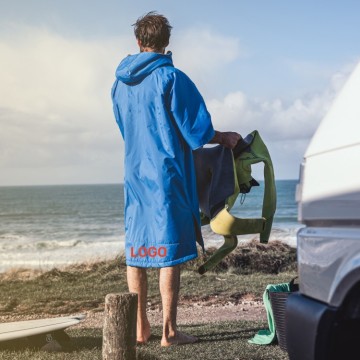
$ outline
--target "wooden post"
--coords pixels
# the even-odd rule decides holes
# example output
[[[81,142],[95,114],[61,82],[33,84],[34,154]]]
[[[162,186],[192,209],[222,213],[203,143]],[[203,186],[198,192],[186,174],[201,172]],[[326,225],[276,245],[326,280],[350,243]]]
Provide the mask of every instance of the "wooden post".
[[[105,298],[105,309],[104,318],[103,337],[102,356],[103,360],[136,360],[136,336],[137,314],[137,308],[138,298],[137,294],[131,293],[125,293],[123,294],[108,294]]]

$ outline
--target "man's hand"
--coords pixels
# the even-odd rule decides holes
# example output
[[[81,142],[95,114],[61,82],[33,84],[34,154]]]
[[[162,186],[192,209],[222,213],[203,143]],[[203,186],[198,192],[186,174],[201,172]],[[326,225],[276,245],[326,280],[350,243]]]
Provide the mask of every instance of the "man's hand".
[[[235,148],[235,147],[240,139],[241,139],[241,135],[235,132],[222,132],[222,140],[221,144],[226,147],[231,149]]]
[[[215,143],[220,144],[228,148],[233,149],[237,145],[238,141],[242,138],[241,135],[235,132],[223,132],[215,131],[215,135],[211,141],[208,143]]]

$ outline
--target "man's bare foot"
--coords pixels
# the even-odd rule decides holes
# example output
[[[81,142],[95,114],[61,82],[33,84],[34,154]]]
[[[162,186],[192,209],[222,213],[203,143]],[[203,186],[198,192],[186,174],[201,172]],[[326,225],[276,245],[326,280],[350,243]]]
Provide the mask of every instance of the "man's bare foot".
[[[199,339],[194,336],[183,333],[177,330],[174,336],[163,337],[161,341],[161,346],[165,346],[163,347],[174,345],[178,345],[194,343],[198,341],[198,340]]]
[[[137,330],[137,343],[138,345],[145,344],[148,340],[151,335],[150,323],[147,319],[144,323],[145,324],[139,325],[138,323]]]

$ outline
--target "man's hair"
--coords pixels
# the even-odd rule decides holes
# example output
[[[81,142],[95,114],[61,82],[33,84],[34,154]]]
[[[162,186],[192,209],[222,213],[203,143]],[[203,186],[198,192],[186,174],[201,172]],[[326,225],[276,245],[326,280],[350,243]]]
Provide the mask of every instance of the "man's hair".
[[[165,16],[161,15],[154,11],[152,11],[139,18],[133,26],[136,39],[140,41],[143,48],[146,47],[156,50],[160,50],[166,47],[169,43],[171,32],[172,27],[169,22]]]

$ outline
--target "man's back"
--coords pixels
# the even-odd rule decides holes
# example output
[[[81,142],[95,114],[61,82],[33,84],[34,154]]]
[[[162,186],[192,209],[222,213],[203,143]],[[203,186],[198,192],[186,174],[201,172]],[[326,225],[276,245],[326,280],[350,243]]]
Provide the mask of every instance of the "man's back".
[[[125,141],[125,215],[126,237],[131,239],[131,248],[127,247],[128,253],[135,248],[154,246],[158,247],[166,246],[169,257],[158,259],[145,259],[133,258],[131,263],[154,266],[167,265],[188,260],[197,256],[195,240],[202,241],[199,231],[199,215],[192,150],[205,144],[215,135],[212,124],[204,102],[196,87],[186,75],[173,67],[171,56],[152,52],[145,52],[125,58],[117,69],[117,77],[112,93],[116,118]]]

